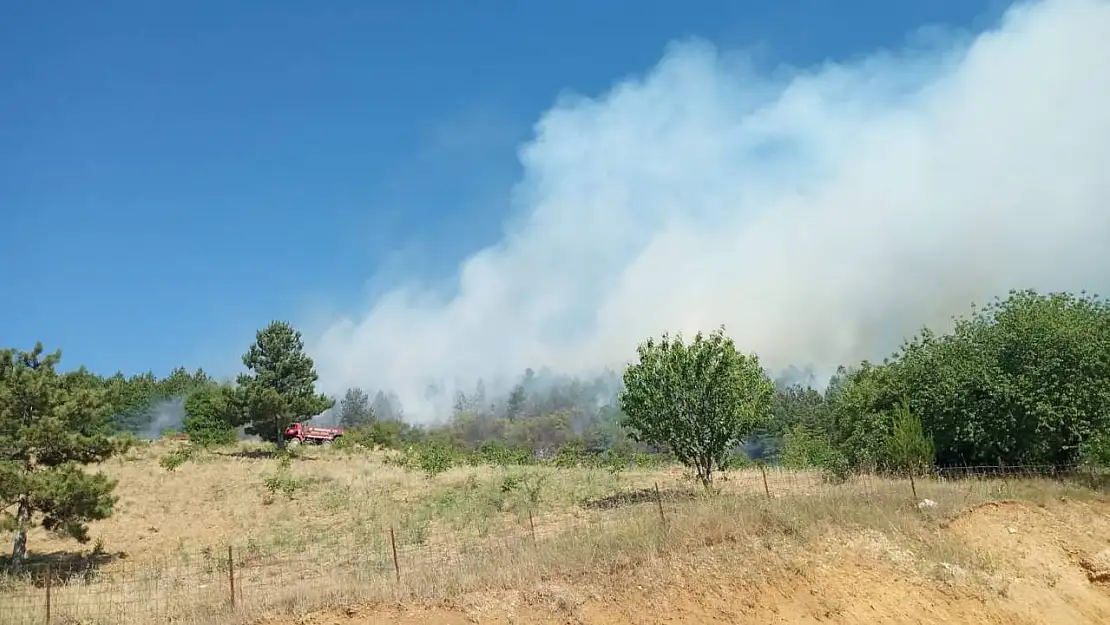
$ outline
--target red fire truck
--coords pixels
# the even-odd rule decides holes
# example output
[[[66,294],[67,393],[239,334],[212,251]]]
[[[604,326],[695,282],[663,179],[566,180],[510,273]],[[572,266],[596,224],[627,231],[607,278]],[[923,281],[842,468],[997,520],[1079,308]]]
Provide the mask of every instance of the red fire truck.
[[[324,427],[307,425],[301,423],[296,423],[285,429],[284,435],[287,445],[295,445],[303,443],[311,443],[319,445],[331,445],[334,441],[342,436],[344,432],[343,428]]]

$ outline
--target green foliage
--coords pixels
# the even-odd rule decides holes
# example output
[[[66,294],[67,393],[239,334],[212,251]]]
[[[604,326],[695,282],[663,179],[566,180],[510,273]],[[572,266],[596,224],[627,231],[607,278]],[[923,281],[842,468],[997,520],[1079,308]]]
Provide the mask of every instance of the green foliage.
[[[400,467],[408,470],[418,470],[424,472],[429,478],[449,470],[453,466],[466,463],[466,457],[450,445],[441,441],[425,441],[406,448],[400,455],[387,457],[385,463]]]
[[[339,406],[341,424],[348,429],[336,447],[406,449],[388,462],[432,476],[458,465],[585,467],[618,473],[634,466],[654,466],[675,459],[690,467],[708,488],[716,470],[746,466],[749,459],[779,459],[788,468],[821,470],[832,482],[846,479],[852,472],[883,469],[919,472],[930,464],[1034,464],[1110,466],[1110,304],[1096,296],[1016,291],[955,322],[953,331],[941,336],[925,328],[881,365],[865,361],[840,368],[823,392],[797,384],[774,386],[763,373],[756,356],[740,354],[722,330],[685,344],[680,336],[650,339],[638,347],[638,363],[587,381],[527,370],[501,396],[489,397],[481,379],[472,393],[456,390],[453,420],[432,429],[404,424],[399,399],[389,391],[348,390]],[[230,442],[238,425],[282,447],[284,427],[327,410],[333,401],[316,393],[316,372],[297,331],[287,324],[275,322],[260,330],[243,359],[250,372],[239,377],[237,388],[217,384],[201,370],[176,369],[161,380],[151,373],[101,378],[83,368],[62,375],[53,372],[57,356],[7,351],[0,360],[0,511],[3,527],[21,530],[36,524],[81,539],[86,522],[111,514],[113,482],[76,468],[114,454],[131,443],[110,434],[122,430],[154,437],[155,419],[165,401],[184,401],[189,444],[159,459],[165,470],[174,471],[205,446]],[[269,493],[291,496],[306,483],[288,473],[291,455],[279,452],[279,472],[265,479]],[[515,474],[502,485],[508,493],[522,494],[524,475]],[[604,405],[624,382],[618,404]]]
[[[619,452],[609,450],[600,457],[600,465],[611,475],[616,476],[628,469],[630,464],[630,458]]]
[[[344,435],[336,441],[336,447],[340,449],[347,449],[358,446],[368,449],[382,448],[387,449],[398,449],[405,440],[409,428],[406,424],[395,421],[376,421],[367,425],[356,427],[345,431]]]
[[[333,440],[332,449],[338,451],[350,452],[368,448],[361,444],[357,437],[353,436],[348,432],[343,435]]]
[[[455,462],[456,458],[455,452],[448,446],[442,443],[428,443],[420,447],[417,465],[427,476],[432,477],[450,469]]]
[[[855,467],[881,464],[886,436],[893,431],[892,417],[899,402],[904,398],[934,439],[936,462],[947,465],[1048,464],[1065,467],[1081,460],[1084,449],[1110,429],[1110,304],[1096,297],[1058,293],[1043,295],[1030,291],[1016,291],[956,321],[953,332],[939,336],[926,329],[905,344],[889,362],[880,366],[865,365],[855,372],[846,373],[829,395],[833,439]]]
[[[542,495],[543,487],[547,480],[547,476],[534,473],[525,473],[518,477],[513,485],[508,491],[514,491],[523,493],[525,497],[525,501],[528,506],[533,509],[537,508],[540,502]],[[502,491],[506,490],[503,485]]]
[[[294,423],[304,421],[330,408],[335,403],[329,397],[315,393],[315,384],[318,378],[312,359],[306,355],[300,333],[287,323],[275,321],[256,333],[256,340],[243,356],[243,363],[252,373],[239,375],[234,401],[235,425],[246,425],[246,433],[258,436],[284,449],[283,431]]]
[[[850,475],[852,468],[847,459],[825,436],[816,433],[799,423],[786,432],[780,460],[783,467],[794,470],[821,469],[825,481],[833,483],[844,483]]]
[[[797,424],[785,434],[782,453],[780,459],[782,465],[788,469],[801,470],[831,467],[842,459],[841,455],[826,438],[812,432],[803,425]]]
[[[264,486],[271,495],[275,495],[279,493],[283,494],[289,499],[293,499],[296,493],[307,486],[307,481],[297,477],[285,471],[278,472],[264,477],[263,482]]]
[[[1080,464],[1090,467],[1094,467],[1105,468],[1110,467],[1110,432],[1100,432],[1086,439],[1080,449]]]
[[[572,441],[560,447],[557,453],[551,461],[554,466],[561,468],[572,468],[585,465],[588,457],[583,444],[581,441]]]
[[[191,443],[174,449],[168,452],[159,458],[159,465],[168,471],[172,472],[196,456],[198,450],[198,446]]]
[[[156,422],[160,406],[168,401],[186,396],[195,390],[214,382],[201,368],[191,373],[182,367],[177,367],[165,378],[160,379],[150,372],[126,378],[121,372],[105,380],[90,375],[89,383],[93,383],[105,390],[109,413],[117,430],[152,438],[161,433],[152,430],[152,426]]]
[[[726,457],[720,468],[729,471],[740,470],[754,466],[752,459],[745,453],[739,450],[732,450]]]
[[[375,416],[370,403],[370,399],[366,392],[357,387],[348,389],[339,405],[340,414],[339,419],[340,426],[349,429],[368,426],[374,422]]]
[[[933,463],[935,448],[932,440],[924,432],[920,418],[911,412],[908,403],[903,400],[894,411],[892,434],[886,439],[887,459],[892,469],[914,475],[923,474]]]
[[[534,463],[534,458],[530,450],[518,447],[511,447],[500,441],[487,441],[481,445],[474,455],[472,464],[481,463],[497,466],[517,466],[528,465]]]
[[[894,405],[897,387],[894,382],[893,371],[890,366],[875,366],[865,361],[854,371],[841,370],[831,383],[827,394],[829,421],[823,425],[823,435],[827,436],[848,465],[863,470],[873,470],[885,464],[886,449],[885,442],[892,428],[890,408]]]
[[[291,449],[279,449],[276,455],[278,468],[276,472],[263,477],[263,486],[268,492],[268,497],[263,501],[268,504],[273,502],[273,497],[279,494],[285,495],[287,499],[293,499],[298,492],[308,487],[318,480],[314,478],[297,477],[291,470],[293,460],[298,453]]]
[[[56,368],[61,356],[60,350],[47,355],[40,342],[30,351],[0,350],[0,527],[16,533],[12,555],[13,565],[20,567],[26,555],[27,531],[37,523],[46,530],[84,542],[88,540],[87,522],[110,517],[117,498],[113,495],[115,482],[101,473],[90,474],[82,470],[81,465],[98,462],[125,451],[132,439],[111,437],[110,407],[103,386],[92,382],[83,370],[74,375],[58,375]]]
[[[712,486],[713,472],[727,462],[727,453],[769,418],[774,387],[761,368],[757,356],[741,354],[721,328],[707,337],[699,332],[691,344],[685,344],[680,335],[673,338],[665,334],[660,341],[649,339],[638,347],[639,361],[629,366],[624,373],[625,390],[620,395],[621,408],[626,416],[624,424],[638,441],[667,446],[684,465],[693,468],[698,478],[706,488]]]
[[[185,413],[184,430],[191,442],[202,447],[209,447],[234,443],[237,437],[236,428],[232,425],[233,417],[232,407],[234,391],[229,387],[211,384],[193,391],[186,400],[184,406]]]

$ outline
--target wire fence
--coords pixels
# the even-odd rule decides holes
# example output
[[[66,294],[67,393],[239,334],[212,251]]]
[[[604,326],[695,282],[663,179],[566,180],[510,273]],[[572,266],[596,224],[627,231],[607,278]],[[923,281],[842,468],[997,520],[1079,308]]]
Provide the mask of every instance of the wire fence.
[[[584,510],[623,510],[623,516],[600,514],[580,518],[529,508],[515,532],[448,540],[439,535],[403,536],[394,525],[355,539],[336,537],[289,552],[268,551],[250,543],[183,553],[157,561],[104,563],[91,556],[74,561],[30,561],[20,573],[0,578],[0,622],[9,625],[180,622],[226,622],[234,612],[254,613],[294,606],[308,596],[317,604],[349,595],[352,588],[362,597],[396,597],[401,589],[422,588],[425,594],[450,593],[480,578],[503,580],[540,565],[544,557],[561,557],[559,550],[606,525],[637,526],[645,537],[667,532],[687,507],[707,499],[698,487],[661,489],[658,483],[579,503]],[[1085,470],[1047,466],[942,468],[911,481],[902,477],[864,474],[833,481],[824,473],[763,467],[726,473],[718,483],[721,496],[790,505],[807,497],[835,494],[890,507],[939,500],[954,510],[979,501],[1008,496],[1021,480],[1052,480],[1058,484],[1087,488],[1100,486],[1102,475]],[[600,554],[583,553],[578,558],[602,558]]]

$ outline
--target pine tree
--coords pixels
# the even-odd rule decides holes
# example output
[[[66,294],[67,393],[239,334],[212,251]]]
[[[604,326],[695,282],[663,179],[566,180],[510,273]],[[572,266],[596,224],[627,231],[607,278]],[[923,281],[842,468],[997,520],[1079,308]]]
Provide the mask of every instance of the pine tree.
[[[239,375],[236,396],[236,425],[246,425],[246,433],[277,444],[280,449],[285,447],[283,433],[286,428],[295,423],[304,421],[323,412],[334,405],[334,400],[315,391],[315,384],[318,378],[312,359],[304,353],[303,341],[299,332],[286,322],[274,321],[256,333],[256,340],[243,356],[243,363],[252,373]]]
[[[14,533],[11,563],[18,571],[27,556],[27,531],[37,524],[49,531],[84,542],[88,541],[87,522],[110,517],[117,499],[113,494],[115,482],[102,473],[88,474],[80,466],[101,461],[125,450],[129,439],[113,438],[107,392],[102,384],[92,384],[81,373],[61,375],[55,371],[62,352],[45,355],[40,342],[30,351],[0,350],[0,510],[7,511],[14,507],[16,512],[0,512],[0,526]]]
[[[369,425],[374,422],[375,416],[370,404],[369,396],[360,388],[355,387],[347,390],[339,405],[340,412],[339,423],[343,428],[352,428]]]

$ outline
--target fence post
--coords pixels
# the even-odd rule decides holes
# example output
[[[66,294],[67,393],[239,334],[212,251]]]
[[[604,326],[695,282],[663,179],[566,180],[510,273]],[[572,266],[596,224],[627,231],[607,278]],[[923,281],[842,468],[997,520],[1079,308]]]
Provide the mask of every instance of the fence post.
[[[400,579],[399,563],[396,544],[394,527],[390,526],[390,537],[393,561],[395,569],[395,576],[398,583],[399,583]]]
[[[662,526],[665,532],[667,528],[666,519],[663,508],[660,490],[657,482],[655,482],[654,487],[659,515],[661,520]]]
[[[766,497],[769,499],[771,498],[769,488],[766,472],[765,464],[760,461],[759,466],[761,471],[763,483],[764,484]]]
[[[534,545],[537,544],[537,540],[532,509],[530,507],[528,510],[531,533]]]
[[[51,602],[52,580],[52,573],[51,566],[48,564],[45,568],[45,619],[46,625],[51,625]]]
[[[914,477],[915,471],[912,466],[909,471],[909,479],[911,487],[911,491],[915,502],[919,502],[916,490],[916,486]]]
[[[236,609],[236,599],[235,576],[233,558],[233,548],[229,543],[228,548],[228,566],[230,597],[232,610]]]

